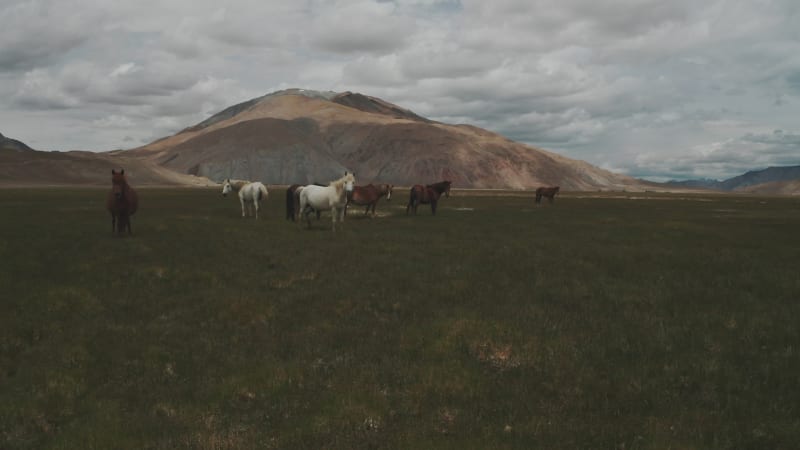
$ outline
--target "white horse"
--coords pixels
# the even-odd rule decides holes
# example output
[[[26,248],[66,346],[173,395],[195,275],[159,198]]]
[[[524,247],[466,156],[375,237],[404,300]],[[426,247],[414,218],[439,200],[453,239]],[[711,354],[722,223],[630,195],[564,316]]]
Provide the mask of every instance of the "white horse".
[[[246,217],[246,215],[252,215],[251,211],[251,204],[254,211],[255,218],[258,219],[259,202],[263,199],[267,199],[268,193],[267,188],[260,182],[252,182],[244,180],[236,180],[226,179],[223,183],[222,195],[226,197],[229,192],[237,192],[239,197],[242,209],[242,217]]]
[[[352,192],[355,181],[354,173],[345,172],[345,175],[340,179],[330,182],[328,186],[324,186],[310,185],[303,187],[299,194],[299,209],[306,219],[309,229],[311,226],[309,215],[312,211],[318,211],[331,210],[332,218],[332,228],[334,232],[337,219],[342,222],[344,218],[344,211],[347,201],[348,193]]]

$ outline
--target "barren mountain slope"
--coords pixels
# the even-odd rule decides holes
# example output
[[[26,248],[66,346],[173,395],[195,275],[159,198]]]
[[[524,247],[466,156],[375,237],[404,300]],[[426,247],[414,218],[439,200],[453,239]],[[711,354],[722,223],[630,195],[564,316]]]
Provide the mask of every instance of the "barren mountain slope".
[[[155,162],[175,171],[206,176],[214,180],[230,177],[253,179],[273,184],[287,184],[330,180],[345,170],[354,170],[360,183],[379,181],[403,185],[434,182],[446,178],[452,180],[457,187],[529,189],[544,184],[557,184],[568,190],[621,189],[643,189],[641,181],[600,169],[589,164],[515,142],[494,133],[472,126],[443,124],[423,118],[403,108],[373,97],[347,92],[339,94],[294,89],[275,93],[231,107],[201,123],[179,133],[126,153]]]

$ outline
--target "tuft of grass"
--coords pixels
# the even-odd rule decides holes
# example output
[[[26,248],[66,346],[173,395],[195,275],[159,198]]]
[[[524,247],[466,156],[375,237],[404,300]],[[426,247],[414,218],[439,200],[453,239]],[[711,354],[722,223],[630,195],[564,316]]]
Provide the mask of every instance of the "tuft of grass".
[[[258,220],[240,218],[239,204],[209,189],[140,189],[141,210],[132,218],[133,237],[114,237],[103,205],[105,191],[94,189],[6,189],[0,197],[0,448],[672,448],[791,448],[800,438],[798,375],[800,371],[796,264],[800,203],[797,199],[742,196],[564,194],[552,205],[534,205],[532,196],[458,193],[441,201],[436,217],[422,207],[418,216],[406,216],[403,195],[379,205],[376,219],[350,215],[334,234],[326,215],[310,229],[284,220],[280,190],[274,189]]]

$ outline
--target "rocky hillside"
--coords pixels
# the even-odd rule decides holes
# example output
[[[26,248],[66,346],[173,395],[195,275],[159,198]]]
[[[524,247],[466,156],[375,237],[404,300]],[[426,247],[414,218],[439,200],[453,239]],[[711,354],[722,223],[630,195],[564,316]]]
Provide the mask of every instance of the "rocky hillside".
[[[18,151],[9,149],[0,149],[0,187],[43,186],[110,186],[110,170],[124,168],[129,177],[130,182],[134,185],[150,185],[183,186],[192,185],[201,186],[212,184],[210,180],[178,173],[144,160],[116,153],[99,153],[72,151],[68,152]]]
[[[500,135],[470,125],[449,125],[429,120],[403,108],[377,98],[351,92],[337,93],[292,89],[271,94],[230,107],[206,120],[179,133],[125,153],[180,173],[197,175],[216,180],[231,177],[258,180],[271,184],[306,183],[334,179],[346,170],[354,171],[360,184],[377,181],[405,185],[451,179],[456,187],[529,189],[542,185],[559,185],[566,190],[645,189],[644,182],[597,168],[587,163],[512,141]]]
[[[33,151],[34,150],[22,142],[15,139],[7,138],[0,132],[0,150],[8,150],[12,151],[21,152]]]
[[[800,180],[800,166],[790,166],[786,167],[770,167],[766,169],[757,171],[750,171],[742,175],[721,182],[720,187],[724,190],[741,190],[748,187],[767,183]]]
[[[737,192],[744,192],[762,195],[791,195],[796,196],[800,195],[800,179],[794,179],[796,180],[784,181],[776,181],[751,185],[737,189]]]

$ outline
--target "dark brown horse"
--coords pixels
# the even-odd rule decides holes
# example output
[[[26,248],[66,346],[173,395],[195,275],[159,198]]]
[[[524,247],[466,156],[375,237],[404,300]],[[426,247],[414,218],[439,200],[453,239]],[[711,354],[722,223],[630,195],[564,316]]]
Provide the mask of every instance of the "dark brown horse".
[[[407,206],[406,213],[408,216],[409,211],[412,206],[415,216],[417,213],[417,208],[419,204],[430,204],[431,206],[432,214],[435,215],[438,201],[441,195],[444,194],[448,198],[450,194],[451,182],[446,180],[440,182],[424,186],[420,185],[415,185],[411,188],[409,202]]]
[[[376,185],[370,184],[366,186],[354,186],[353,190],[348,199],[347,205],[345,209],[345,214],[346,216],[348,206],[352,204],[366,207],[364,215],[367,215],[371,208],[373,218],[375,215],[375,209],[377,204],[381,197],[386,196],[387,200],[391,200],[393,185],[389,184],[382,184]]]
[[[124,169],[118,173],[112,169],[112,187],[107,197],[107,202],[106,206],[112,217],[112,232],[123,233],[126,229],[128,234],[132,234],[130,216],[134,215],[138,208],[138,197],[134,189],[128,184],[124,173]]]
[[[296,221],[299,215],[299,189],[305,185],[293,184],[286,190],[286,220]],[[316,211],[317,219],[320,219],[320,212]],[[325,185],[317,183],[313,183],[318,186],[325,186]]]
[[[547,197],[550,203],[552,204],[555,196],[559,191],[559,186],[555,186],[551,187],[540,187],[536,189],[536,196],[535,201],[537,204],[541,202],[542,197]]]
[[[286,220],[292,220],[293,222],[297,220],[298,209],[299,205],[299,199],[296,193],[297,189],[303,185],[295,184],[289,186],[286,192]]]

